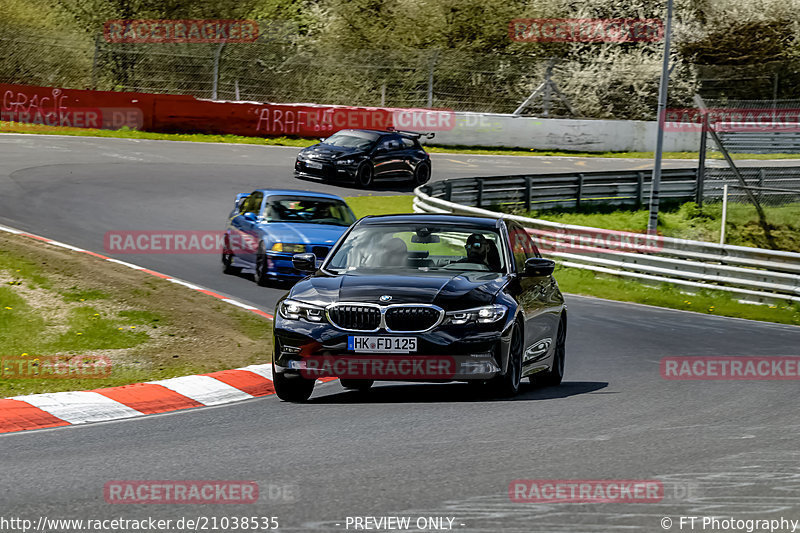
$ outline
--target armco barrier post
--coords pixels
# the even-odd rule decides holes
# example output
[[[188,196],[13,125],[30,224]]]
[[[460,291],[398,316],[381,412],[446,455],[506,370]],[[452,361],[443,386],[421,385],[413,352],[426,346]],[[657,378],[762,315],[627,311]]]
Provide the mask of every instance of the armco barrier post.
[[[708,117],[708,113],[704,113],[702,125],[699,152],[699,160],[697,172],[696,201],[697,205],[701,207],[703,203],[704,189],[705,165],[706,157],[707,143]]]
[[[479,178],[477,181],[477,188],[476,207],[481,208],[483,203],[484,180]]]
[[[637,174],[637,208],[640,209],[643,205],[643,192],[644,174],[640,170]]]
[[[532,176],[525,176],[525,208],[527,214],[531,211],[531,192]]]
[[[446,180],[445,183],[445,200],[447,201],[451,201],[452,197],[452,183],[450,180]]]
[[[584,174],[580,173],[577,175],[578,177],[577,195],[576,200],[576,209],[579,209],[581,206],[584,182]]]

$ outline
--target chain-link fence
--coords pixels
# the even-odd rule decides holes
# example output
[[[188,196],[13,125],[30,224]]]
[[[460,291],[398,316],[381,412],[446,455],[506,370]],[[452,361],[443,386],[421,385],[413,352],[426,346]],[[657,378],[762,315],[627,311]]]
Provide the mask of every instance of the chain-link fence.
[[[699,171],[702,175],[702,190],[700,196],[706,204],[705,214],[721,220],[719,239],[723,243],[757,242],[760,247],[800,251],[800,160],[784,160],[779,164],[774,160],[800,156],[800,101],[784,99],[743,100],[729,99],[700,99],[696,100],[706,114],[705,150],[700,153]],[[754,162],[756,157],[762,160],[761,164]],[[741,157],[749,159],[746,163],[740,161]]]

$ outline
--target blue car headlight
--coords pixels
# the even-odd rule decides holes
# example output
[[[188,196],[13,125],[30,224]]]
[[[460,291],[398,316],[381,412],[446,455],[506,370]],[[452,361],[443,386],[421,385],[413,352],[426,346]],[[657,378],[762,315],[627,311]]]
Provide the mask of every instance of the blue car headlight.
[[[456,311],[451,311],[447,313],[444,323],[454,325],[463,325],[472,323],[483,324],[487,324],[494,323],[502,319],[506,314],[508,310],[506,306],[498,304],[491,305]]]
[[[287,299],[279,304],[279,312],[282,318],[293,320],[304,320],[318,323],[323,322],[325,317],[324,308],[317,306],[289,299]]]

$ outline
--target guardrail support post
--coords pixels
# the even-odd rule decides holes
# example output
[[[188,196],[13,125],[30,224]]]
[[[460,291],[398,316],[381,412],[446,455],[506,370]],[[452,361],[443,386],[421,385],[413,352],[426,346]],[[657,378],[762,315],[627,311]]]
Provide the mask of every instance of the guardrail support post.
[[[641,209],[643,205],[643,197],[644,175],[640,170],[637,174],[637,209]]]
[[[484,180],[482,179],[478,179],[477,181],[478,187],[477,185],[477,190],[476,207],[480,208],[482,207],[483,199]]]
[[[453,183],[448,180],[446,181],[445,182],[445,200],[448,201],[452,201],[452,184]]]
[[[707,134],[709,123],[708,113],[704,113],[702,125],[699,152],[699,161],[697,170],[696,187],[696,203],[702,207],[703,203],[705,168],[707,145]]]
[[[525,176],[525,208],[527,214],[531,211],[531,190],[532,178],[529,176]]]
[[[581,206],[582,197],[584,182],[584,173],[578,173],[578,183],[577,190],[576,205],[576,209],[579,209]]]

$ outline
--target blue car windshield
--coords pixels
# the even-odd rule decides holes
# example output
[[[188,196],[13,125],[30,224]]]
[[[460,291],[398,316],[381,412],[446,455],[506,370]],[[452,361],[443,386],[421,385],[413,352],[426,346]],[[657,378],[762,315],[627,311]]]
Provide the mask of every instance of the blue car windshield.
[[[334,273],[392,273],[411,272],[416,273],[449,271],[454,273],[477,272],[504,273],[506,264],[499,234],[493,229],[444,225],[437,227],[414,224],[369,224],[353,229],[324,268]]]
[[[379,135],[365,132],[338,132],[321,142],[327,145],[339,147],[349,148],[364,149],[368,148],[378,140]]]
[[[324,198],[288,196],[270,196],[267,201],[265,208],[265,217],[268,222],[287,222],[321,224],[348,227],[355,221],[355,216],[347,205],[339,200]]]

